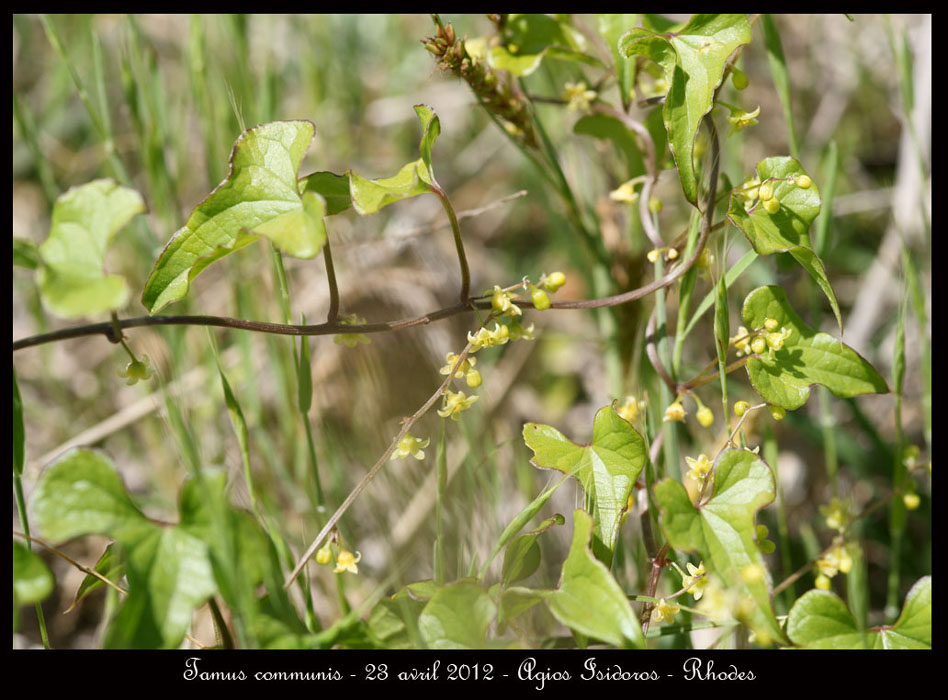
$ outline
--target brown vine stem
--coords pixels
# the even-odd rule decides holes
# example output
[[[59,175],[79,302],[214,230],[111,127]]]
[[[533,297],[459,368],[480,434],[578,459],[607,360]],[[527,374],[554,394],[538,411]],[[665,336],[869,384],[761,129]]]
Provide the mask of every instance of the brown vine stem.
[[[323,528],[297,563],[293,571],[285,581],[284,588],[289,588],[300,573],[305,565],[358,496],[372,480],[389,459],[403,437],[407,434],[414,423],[421,418],[442,395],[449,385],[454,381],[456,373],[471,351],[472,345],[468,343],[457,358],[452,369],[439,387],[418,411],[403,421],[402,427],[385,452],[347,497],[326,523]]]
[[[338,288],[334,269],[329,238],[327,235],[323,251],[326,269],[329,294],[329,307],[327,315],[327,323],[336,323],[338,319],[338,314],[340,302]]]

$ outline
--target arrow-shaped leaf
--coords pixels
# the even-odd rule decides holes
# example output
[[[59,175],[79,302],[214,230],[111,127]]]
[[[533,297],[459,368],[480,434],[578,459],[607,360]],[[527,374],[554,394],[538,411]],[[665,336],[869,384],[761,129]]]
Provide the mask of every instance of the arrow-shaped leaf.
[[[824,265],[812,248],[809,233],[810,226],[819,214],[821,205],[820,193],[799,162],[790,157],[772,157],[760,161],[757,165],[757,173],[762,185],[768,184],[772,189],[773,198],[779,202],[780,208],[771,215],[759,200],[750,211],[745,209],[745,200],[741,193],[732,193],[728,215],[729,220],[743,232],[758,254],[767,255],[779,252],[789,252],[820,286],[830,303],[842,332],[842,321],[837,300],[827,277]],[[796,179],[805,175],[809,181],[808,187],[802,188],[796,184]]]
[[[235,143],[231,154],[229,175],[191,214],[185,226],[176,232],[160,256],[145,286],[142,297],[143,304],[153,313],[185,296],[193,279],[208,266],[220,258],[257,240],[259,236],[267,237],[280,249],[297,258],[312,258],[318,255],[326,239],[323,217],[326,213],[326,201],[313,190],[299,191],[298,171],[316,129],[309,121],[280,121],[260,125],[244,131]]]
[[[460,582],[439,589],[426,604],[418,619],[418,628],[428,647],[434,649],[471,649],[484,648],[486,641],[486,634],[496,615],[496,605],[484,589],[474,583]]]
[[[128,300],[128,287],[124,278],[118,275],[107,275],[104,270],[105,253],[112,239],[133,217],[146,211],[144,201],[139,193],[106,178],[71,188],[57,199],[52,212],[50,234],[38,250],[43,265],[40,269],[40,289],[43,300],[51,311],[62,317],[74,317],[111,311],[121,308]]]
[[[551,426],[528,423],[523,428],[524,441],[534,452],[533,465],[545,469],[554,469],[575,477],[595,500],[597,535],[610,551],[614,549],[618,534],[620,519],[634,484],[645,464],[646,452],[644,440],[629,423],[620,417],[610,405],[597,411],[594,422],[592,443],[588,445],[577,445]]]
[[[863,394],[888,393],[889,389],[884,379],[870,364],[851,348],[828,334],[819,332],[805,324],[791,307],[782,288],[772,286],[759,288],[748,294],[743,307],[743,319],[747,328],[761,328],[767,318],[777,320],[777,328],[785,328],[791,332],[780,350],[750,357],[746,367],[750,381],[764,400],[789,410],[799,408],[808,400],[810,385],[819,384],[825,386],[838,397],[845,398]]]
[[[625,56],[642,55],[658,63],[663,69],[669,89],[663,109],[663,117],[685,196],[693,204],[697,205],[697,177],[693,161],[694,143],[701,120],[711,109],[715,90],[721,84],[728,56],[739,46],[751,42],[751,28],[746,16],[739,14],[722,15],[714,14],[705,15],[697,14],[680,31],[661,34],[640,28],[629,31],[619,39],[619,52]]]
[[[685,489],[680,482],[667,478],[654,485],[655,498],[662,512],[662,527],[670,544],[680,550],[700,553],[708,571],[720,577],[729,588],[737,589],[753,597],[756,604],[750,618],[754,626],[766,629],[775,640],[785,638],[774,616],[771,604],[771,581],[756,541],[755,519],[757,511],[774,500],[776,491],[773,471],[761,458],[747,449],[726,449],[716,459],[713,472],[713,493],[707,502],[697,507],[692,504]]]

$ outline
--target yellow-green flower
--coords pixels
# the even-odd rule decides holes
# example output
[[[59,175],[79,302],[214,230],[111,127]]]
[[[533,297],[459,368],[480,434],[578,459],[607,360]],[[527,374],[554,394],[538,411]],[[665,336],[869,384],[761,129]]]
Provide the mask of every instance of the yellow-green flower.
[[[680,606],[673,601],[669,603],[663,597],[654,607],[651,614],[651,618],[653,622],[659,622],[663,621],[672,622],[674,615],[680,611]]]
[[[485,327],[480,328],[476,334],[468,333],[467,338],[472,345],[472,353],[481,349],[506,344],[510,338],[510,331],[507,326],[499,324],[495,322],[494,330],[490,331]]]
[[[522,326],[520,322],[515,320],[516,321],[511,322],[508,329],[509,340],[513,341],[520,340],[525,340],[529,341],[535,339],[534,332],[535,328],[535,324],[532,323],[526,327]]]
[[[728,120],[731,125],[729,135],[748,127],[758,124],[757,118],[760,113],[760,106],[752,112],[747,112],[743,110],[733,110]]]
[[[150,361],[147,355],[142,355],[141,360],[135,360],[129,363],[124,370],[118,372],[118,377],[127,378],[126,385],[133,385],[142,380],[147,380],[153,375],[153,370],[149,368]]]
[[[735,345],[737,357],[741,357],[745,355],[750,355],[751,353],[750,340],[751,342],[750,333],[745,327],[740,326],[736,335],[730,338],[730,343]]]
[[[700,482],[709,474],[713,467],[713,462],[703,453],[696,459],[686,456],[686,461],[691,468],[687,475],[694,480]]]
[[[395,451],[392,456],[392,460],[405,458],[410,455],[414,457],[418,460],[423,460],[425,456],[422,450],[430,444],[430,437],[422,440],[408,433],[407,433],[400,441]]]
[[[597,91],[589,89],[583,80],[577,83],[567,82],[564,86],[563,99],[568,102],[568,111],[572,111],[586,112],[590,110],[590,105],[597,95]]]
[[[444,418],[451,417],[454,421],[459,420],[460,413],[467,409],[478,400],[478,396],[474,395],[470,397],[466,397],[463,391],[453,392],[447,389],[444,394],[444,403],[442,408],[438,410],[438,415]]]
[[[482,382],[481,376],[478,370],[473,369],[477,361],[475,357],[468,356],[458,367],[455,373],[455,378],[465,377],[467,383],[469,387],[474,388],[478,387]],[[458,359],[458,355],[450,351],[446,356],[446,364],[438,371],[443,375],[448,375],[451,371]]]
[[[356,553],[355,555],[351,552],[343,548],[338,554],[334,571],[336,573],[340,573],[348,571],[357,575],[358,571],[357,563],[361,560],[361,553]]]
[[[677,399],[665,409],[663,418],[663,422],[683,422],[685,418],[686,413],[679,399]]]
[[[690,562],[686,564],[688,576],[678,570],[682,575],[682,587],[692,595],[695,601],[699,601],[702,597],[709,583],[709,579],[702,560],[697,568]]]
[[[845,529],[849,521],[848,504],[841,501],[837,497],[833,497],[830,503],[827,505],[819,507],[819,511],[826,519],[826,526],[841,532]]]
[[[518,316],[522,314],[521,309],[513,303],[513,297],[510,293],[503,290],[496,284],[493,291],[492,304],[493,310],[499,315],[508,314],[512,316]]]
[[[646,403],[633,396],[627,396],[624,403],[616,409],[618,415],[630,423],[634,423],[640,414],[646,407]]]
[[[622,184],[616,189],[609,193],[609,197],[614,201],[629,204],[633,204],[639,199],[639,193],[634,188],[634,184],[631,182],[627,182]]]

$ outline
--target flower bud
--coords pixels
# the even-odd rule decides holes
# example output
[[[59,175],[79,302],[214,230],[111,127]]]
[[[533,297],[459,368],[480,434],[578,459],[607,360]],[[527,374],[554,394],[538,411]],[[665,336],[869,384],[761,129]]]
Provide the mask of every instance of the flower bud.
[[[547,293],[541,289],[534,289],[531,295],[531,300],[533,303],[535,309],[542,311],[550,308],[551,302]]]
[[[544,285],[549,292],[554,293],[564,285],[566,281],[566,275],[558,270],[545,277],[546,278]]]
[[[696,413],[696,417],[699,423],[704,427],[710,427],[714,420],[714,416],[712,410],[705,406],[702,406]]]
[[[777,421],[780,421],[784,419],[786,415],[786,410],[779,406],[770,405],[769,408],[772,418]]]
[[[776,198],[772,198],[764,201],[764,207],[766,211],[770,214],[775,214],[780,208],[780,202]]]
[[[812,182],[811,178],[806,175],[799,175],[795,180],[795,184],[802,189],[807,189],[811,186]]]
[[[745,414],[750,407],[750,404],[746,401],[737,401],[734,405],[733,409],[736,416],[741,417]]]
[[[330,548],[328,544],[318,550],[316,556],[316,560],[318,564],[323,565],[328,565],[332,560],[332,553]]]
[[[752,340],[751,345],[752,351],[756,354],[762,354],[766,350],[767,344],[765,339],[761,337],[757,337]]]
[[[745,73],[736,67],[732,67],[731,77],[733,86],[738,90],[743,90],[747,88],[749,84],[749,81]]]
[[[772,184],[768,182],[761,185],[758,189],[758,196],[761,201],[767,201],[773,198],[773,188]]]
[[[905,506],[908,510],[915,510],[919,507],[920,503],[920,497],[915,493],[907,493],[903,495],[903,502]]]

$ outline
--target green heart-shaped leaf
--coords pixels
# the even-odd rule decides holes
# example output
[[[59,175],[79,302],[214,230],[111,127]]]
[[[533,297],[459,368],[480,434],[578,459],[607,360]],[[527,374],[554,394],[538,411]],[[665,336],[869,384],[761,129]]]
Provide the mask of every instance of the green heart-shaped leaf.
[[[679,31],[662,34],[639,28],[629,31],[620,38],[619,51],[624,56],[642,55],[658,63],[663,69],[669,89],[663,109],[663,116],[671,149],[677,165],[684,194],[689,201],[697,206],[697,177],[693,160],[695,138],[701,121],[711,109],[715,90],[721,84],[727,59],[736,48],[751,41],[751,28],[746,16],[740,14],[720,15],[715,14],[705,15],[698,14],[692,17],[686,26]]]
[[[796,601],[790,610],[787,621],[787,633],[793,643],[810,648],[829,649],[931,649],[931,576],[926,576],[915,583],[908,594],[900,616],[894,625],[866,629],[865,639],[858,629],[855,620],[843,601],[831,592],[814,589],[807,592]]]
[[[751,383],[765,401],[791,411],[807,402],[811,384],[822,384],[838,397],[845,398],[863,394],[888,393],[889,389],[884,379],[870,364],[851,348],[828,334],[819,332],[805,324],[790,306],[782,287],[759,287],[748,295],[743,305],[743,319],[747,328],[761,328],[767,318],[777,320],[777,328],[787,328],[790,332],[781,350],[749,358],[746,367]]]
[[[403,589],[394,595],[379,602],[373,609],[369,616],[368,623],[368,628],[385,649],[407,649],[416,648],[419,643],[414,640],[417,635],[418,619],[427,603],[413,598],[407,589]]]
[[[53,209],[49,236],[37,249],[43,264],[40,270],[40,293],[47,307],[61,317],[74,317],[111,311],[121,308],[128,300],[128,287],[124,278],[117,275],[107,275],[104,270],[105,254],[112,239],[133,217],[147,211],[140,193],[103,178],[70,189],[56,200]]]
[[[773,471],[759,456],[746,449],[725,449],[716,459],[713,472],[713,492],[709,500],[698,508],[692,504],[684,487],[680,482],[667,478],[654,485],[655,498],[662,512],[662,527],[670,544],[680,550],[699,553],[708,571],[720,577],[729,588],[740,590],[753,597],[756,604],[750,620],[757,627],[764,627],[775,640],[785,638],[774,616],[771,604],[771,581],[756,541],[756,512],[774,500],[776,491]],[[760,576],[745,580],[748,571],[758,572]]]
[[[551,426],[528,423],[523,428],[524,442],[534,451],[533,464],[540,468],[557,470],[576,478],[594,499],[598,534],[601,541],[612,551],[617,540],[621,515],[625,509],[633,486],[645,464],[646,450],[644,441],[631,425],[617,414],[611,405],[597,411],[594,422],[592,443],[588,445],[577,445]]]
[[[642,629],[627,597],[606,566],[594,557],[590,549],[593,522],[592,516],[582,510],[575,510],[574,515],[574,530],[569,554],[563,566],[559,587],[553,591],[535,591],[545,598],[553,615],[563,624],[581,634],[618,646],[632,645],[643,649],[645,645]]]
[[[206,544],[182,527],[167,527],[148,520],[130,500],[112,463],[102,455],[88,450],[76,450],[65,455],[50,466],[40,480],[32,498],[37,528],[49,540],[60,541],[86,534],[106,534],[116,538],[126,554],[129,593],[110,626],[105,643],[108,648],[176,648],[184,637],[195,609],[217,590]]]
[[[280,121],[260,125],[244,131],[235,143],[231,154],[229,176],[191,214],[185,226],[175,233],[161,254],[144,288],[142,301],[152,314],[185,296],[193,279],[210,264],[264,236],[289,255],[301,258],[313,258],[319,254],[327,237],[323,219],[326,214],[326,201],[312,189],[300,193],[298,171],[315,131],[314,125],[307,121]]]
[[[819,214],[821,205],[820,193],[814,182],[804,189],[795,184],[796,178],[808,175],[800,163],[791,157],[772,157],[760,161],[757,165],[757,174],[762,184],[769,183],[773,189],[773,197],[780,203],[780,208],[771,215],[759,201],[749,213],[744,206],[745,200],[738,192],[731,195],[728,219],[743,232],[758,254],[767,255],[779,252],[789,252],[820,286],[830,303],[842,332],[842,322],[839,307],[822,262],[813,250],[809,235],[810,226]]]
[[[536,540],[544,532],[554,526],[563,524],[564,520],[563,515],[557,514],[546,520],[535,530],[515,538],[507,545],[502,570],[502,583],[507,586],[529,577],[539,568],[541,556],[539,545]]]

